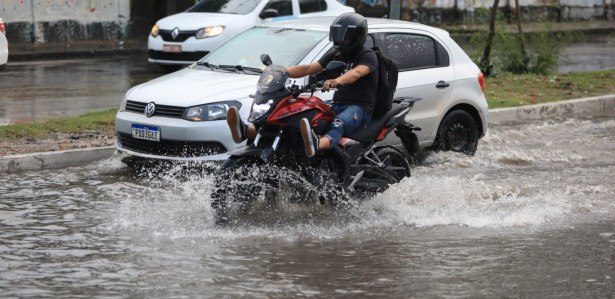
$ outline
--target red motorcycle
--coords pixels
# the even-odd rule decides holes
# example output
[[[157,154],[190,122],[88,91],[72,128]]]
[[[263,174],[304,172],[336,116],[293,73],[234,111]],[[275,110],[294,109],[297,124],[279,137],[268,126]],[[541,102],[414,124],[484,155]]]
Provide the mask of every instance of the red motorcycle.
[[[260,58],[267,67],[260,76],[249,121],[257,127],[258,132],[255,138],[248,140],[246,145],[233,151],[217,173],[211,197],[217,225],[227,223],[237,211],[245,211],[255,203],[260,202],[270,205],[276,205],[279,198],[296,202],[315,202],[335,204],[350,194],[363,194],[383,191],[390,185],[410,176],[410,167],[405,155],[394,147],[377,144],[394,131],[401,139],[408,152],[414,152],[419,148],[413,130],[421,130],[404,121],[417,98],[394,98],[391,110],[382,115],[374,115],[365,128],[344,138],[330,149],[310,158],[306,157],[300,132],[300,120],[307,117],[317,135],[324,134],[335,116],[329,105],[314,95],[324,80],[339,76],[346,66],[343,62],[332,60],[320,74],[310,78],[310,83],[302,87],[294,84],[286,86],[289,77],[285,66],[273,65],[268,55],[264,54]]]

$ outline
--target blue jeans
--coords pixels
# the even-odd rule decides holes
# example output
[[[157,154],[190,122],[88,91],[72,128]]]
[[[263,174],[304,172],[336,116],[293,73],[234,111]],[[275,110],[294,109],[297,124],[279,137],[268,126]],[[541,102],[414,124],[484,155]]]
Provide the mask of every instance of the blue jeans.
[[[359,129],[365,127],[371,118],[371,115],[358,105],[344,104],[333,104],[331,107],[336,114],[328,132],[324,135],[331,140],[331,145],[334,146],[341,140],[342,136],[351,134],[355,132]]]

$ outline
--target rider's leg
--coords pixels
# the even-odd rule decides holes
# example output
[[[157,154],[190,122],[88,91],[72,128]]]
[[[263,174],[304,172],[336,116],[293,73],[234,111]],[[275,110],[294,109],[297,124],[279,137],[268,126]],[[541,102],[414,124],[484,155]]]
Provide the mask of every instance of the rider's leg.
[[[240,117],[237,107],[230,107],[227,113],[227,123],[229,126],[234,143],[240,143],[248,138],[252,138],[256,136],[256,127],[252,124],[244,124]]]
[[[341,105],[336,109],[341,111],[336,111],[336,115],[332,123],[328,132],[322,137],[328,138],[330,142],[329,148],[338,143],[344,135],[352,134],[353,133],[364,127],[371,117],[359,106],[355,105]]]
[[[314,134],[308,120],[306,119],[302,119],[301,124],[301,132],[305,147],[306,154],[310,157],[314,156],[318,150],[325,150],[329,149],[340,141],[343,135],[351,134],[360,128],[365,126],[365,124],[370,118],[364,110],[358,106],[354,105],[344,105],[334,104],[332,108],[336,114],[336,116],[328,132],[320,138]]]

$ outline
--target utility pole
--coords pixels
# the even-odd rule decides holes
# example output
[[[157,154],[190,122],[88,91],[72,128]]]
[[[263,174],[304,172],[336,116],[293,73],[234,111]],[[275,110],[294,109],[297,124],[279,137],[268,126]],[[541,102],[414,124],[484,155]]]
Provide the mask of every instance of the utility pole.
[[[399,20],[400,18],[401,0],[391,0],[390,3],[390,8],[389,19],[394,19]]]

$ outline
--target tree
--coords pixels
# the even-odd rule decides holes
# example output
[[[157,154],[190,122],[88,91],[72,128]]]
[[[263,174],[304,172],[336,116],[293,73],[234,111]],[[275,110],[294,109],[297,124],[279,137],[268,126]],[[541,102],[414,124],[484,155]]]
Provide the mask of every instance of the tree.
[[[491,76],[493,68],[490,61],[490,57],[493,40],[495,36],[495,26],[499,4],[499,0],[495,0],[491,12],[491,17],[489,25],[489,33],[487,38],[487,42],[483,52],[483,56],[480,62],[480,67],[482,71],[485,76]]]

